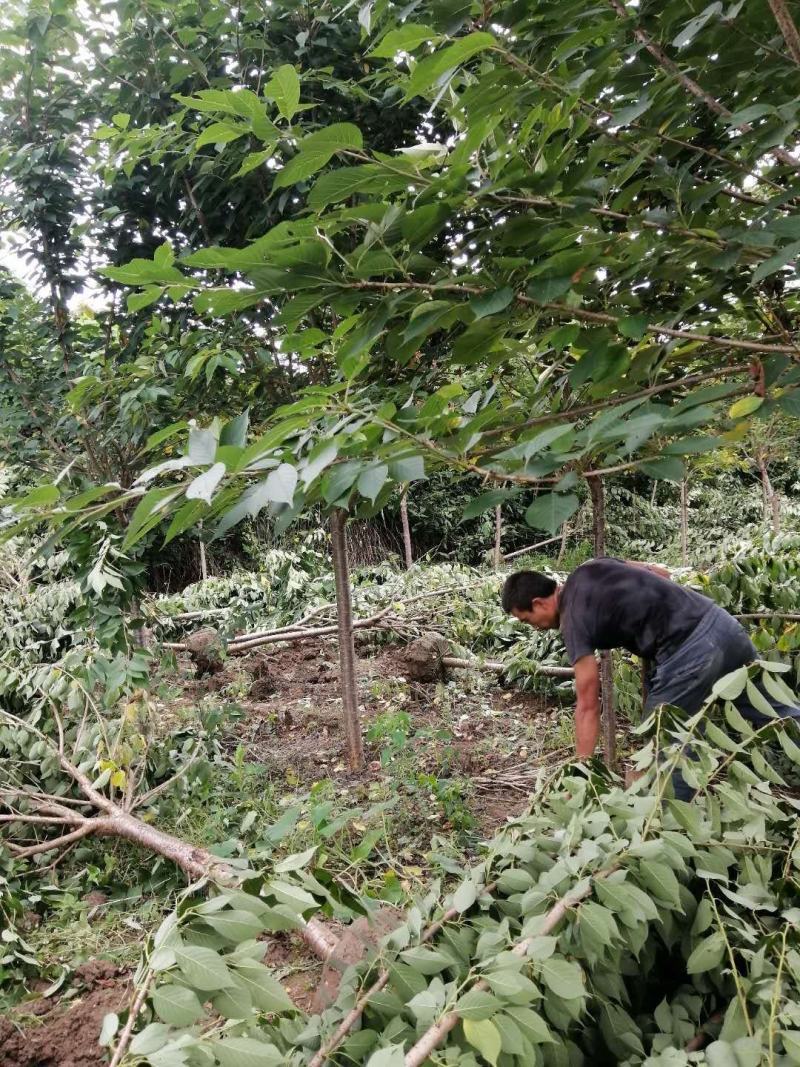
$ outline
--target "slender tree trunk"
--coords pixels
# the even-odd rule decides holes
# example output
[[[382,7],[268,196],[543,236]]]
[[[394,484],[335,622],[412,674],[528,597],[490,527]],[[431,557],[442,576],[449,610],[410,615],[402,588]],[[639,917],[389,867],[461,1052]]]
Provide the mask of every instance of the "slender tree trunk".
[[[342,509],[335,509],[330,520],[332,551],[336,591],[340,665],[340,678],[342,701],[342,722],[349,765],[354,772],[364,768],[363,746],[358,706],[358,696],[355,669],[355,658],[351,594],[345,527],[347,513]]]
[[[650,502],[651,506],[655,506],[658,486],[658,482],[654,481]]]
[[[560,565],[563,560],[565,554],[567,542],[570,532],[570,525],[567,520],[562,527],[561,541],[556,562]]]
[[[204,581],[208,578],[208,571],[207,562],[206,547],[204,542],[201,527],[199,543],[199,555],[201,576]]]
[[[400,501],[400,512],[403,542],[405,566],[407,570],[411,568],[413,563],[413,551],[408,513],[407,500],[408,486],[405,486],[401,494]]]
[[[769,478],[765,453],[759,448],[756,452],[756,458],[761,478],[764,513],[764,522],[771,521],[773,532],[776,534],[780,532],[780,500]]]
[[[495,529],[494,552],[493,562],[495,570],[499,570],[502,563],[502,506],[498,504],[495,510]]]
[[[600,668],[602,727],[604,757],[608,766],[613,769],[616,764],[616,718],[611,651],[606,650],[600,653]],[[606,554],[605,535],[605,506],[604,487],[601,477],[588,478],[593,512],[593,549],[595,558]]]
[[[681,521],[680,533],[681,531],[681,548],[682,564],[684,567],[688,566],[688,482],[686,476],[681,480],[680,495]]]

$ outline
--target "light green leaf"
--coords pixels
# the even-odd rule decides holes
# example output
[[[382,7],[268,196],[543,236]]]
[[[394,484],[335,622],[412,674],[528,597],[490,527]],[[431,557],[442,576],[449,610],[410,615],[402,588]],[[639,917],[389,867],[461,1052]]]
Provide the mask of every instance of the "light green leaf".
[[[719,966],[725,954],[726,947],[724,937],[721,931],[716,931],[699,943],[692,952],[687,962],[687,973],[696,974],[715,969]]]
[[[730,418],[734,419],[746,417],[760,408],[764,402],[764,398],[759,396],[752,395],[739,398],[730,408],[728,414]]]
[[[270,472],[264,484],[264,491],[269,501],[277,503],[285,503],[291,505],[293,500],[298,478],[297,468],[287,463],[281,463],[276,469]]]
[[[485,990],[472,989],[463,995],[456,1003],[455,1010],[462,1019],[482,1020],[490,1017],[500,1009],[501,1005],[497,998]]]
[[[438,49],[434,54],[427,56],[416,63],[407,85],[405,99],[409,100],[418,95],[422,94],[437,83],[439,79],[482,51],[495,46],[497,42],[493,35],[485,32],[476,32],[460,38],[447,47]]]
[[[744,689],[748,679],[748,668],[743,666],[717,680],[712,687],[712,696],[726,700],[734,700],[740,696]]]
[[[288,63],[278,68],[264,88],[265,95],[274,100],[282,116],[288,120],[292,119],[297,110],[300,98],[300,80],[295,68]]]
[[[282,1067],[285,1063],[285,1058],[275,1045],[267,1042],[245,1037],[229,1037],[214,1043],[213,1050],[220,1067]]]
[[[231,959],[230,963],[234,969],[236,978],[247,990],[254,1004],[262,1011],[281,1013],[295,1011],[295,1006],[281,984],[271,973],[267,967],[255,960],[249,959]]]
[[[462,913],[470,908],[474,903],[477,898],[477,888],[472,879],[466,878],[459,886],[454,893],[452,904],[458,913]]]
[[[102,1047],[108,1047],[119,1029],[119,1016],[115,1013],[107,1013],[103,1019],[100,1035],[98,1039],[98,1044]]]
[[[234,943],[257,937],[264,929],[264,924],[252,912],[236,909],[229,909],[210,915],[204,916],[204,921],[216,931]]]
[[[496,1026],[488,1019],[477,1020],[471,1019],[463,1019],[462,1023],[465,1037],[470,1044],[479,1051],[484,1058],[495,1067],[502,1050],[502,1042],[500,1034]]]
[[[582,968],[576,963],[571,962],[559,957],[551,957],[550,959],[542,962],[539,968],[539,975],[546,986],[557,996],[567,1000],[585,996],[585,991]]]
[[[379,464],[365,469],[359,476],[357,484],[357,488],[360,494],[372,502],[374,502],[380,492],[388,477],[389,469],[386,464]]]
[[[363,145],[363,139],[359,128],[350,123],[336,123],[308,135],[300,141],[298,154],[289,161],[277,175],[274,184],[274,188],[282,188],[294,184],[311,176],[327,164],[335,153],[352,149],[360,149]]]
[[[439,34],[427,25],[408,23],[396,29],[392,29],[382,37],[378,44],[373,47],[370,54],[376,57],[391,59],[400,51],[412,52],[426,41],[436,42],[439,38]]]
[[[195,142],[195,148],[198,149],[210,144],[227,144],[247,134],[249,129],[243,124],[227,122],[216,122],[205,128],[197,138]]]
[[[153,1006],[160,1019],[169,1025],[181,1027],[192,1025],[203,1013],[203,1007],[194,991],[188,988],[174,984],[166,984],[156,989],[153,994],[152,999]]]
[[[207,470],[192,481],[186,490],[186,498],[190,500],[201,500],[210,505],[215,490],[226,472],[226,464],[217,461]]]
[[[177,964],[189,984],[196,989],[210,992],[226,988],[231,982],[230,974],[224,961],[217,952],[209,948],[190,945],[181,945],[174,948]]]

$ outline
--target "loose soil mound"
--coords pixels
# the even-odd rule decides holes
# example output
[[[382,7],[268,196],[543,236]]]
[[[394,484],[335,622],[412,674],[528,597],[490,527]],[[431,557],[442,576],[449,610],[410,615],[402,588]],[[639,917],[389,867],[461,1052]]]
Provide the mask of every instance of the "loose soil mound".
[[[72,988],[77,991],[77,998],[44,998],[23,1005],[27,1016],[36,1015],[37,1022],[24,1025],[13,1016],[0,1018],[0,1067],[99,1067],[107,1062],[106,1051],[97,1044],[105,1014],[123,1010],[130,996],[129,975],[107,961],[93,960],[76,969]]]

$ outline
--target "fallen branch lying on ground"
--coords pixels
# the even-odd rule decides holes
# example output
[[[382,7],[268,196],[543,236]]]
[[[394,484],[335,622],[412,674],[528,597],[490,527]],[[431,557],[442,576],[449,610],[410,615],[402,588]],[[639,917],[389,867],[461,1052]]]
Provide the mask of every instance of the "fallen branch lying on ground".
[[[30,844],[20,844],[6,839],[5,846],[14,858],[24,859],[71,847],[76,842],[88,836],[122,838],[171,861],[193,881],[207,879],[222,886],[234,886],[240,881],[240,874],[231,866],[207,850],[164,831],[138,817],[134,812],[171,787],[185,775],[199,754],[198,750],[171,778],[144,792],[136,792],[136,775],[131,771],[119,803],[113,800],[96,787],[89,778],[65,753],[64,730],[58,713],[53,709],[58,738],[58,743],[30,723],[0,708],[0,720],[13,727],[25,730],[46,748],[48,755],[57,762],[65,776],[80,792],[82,799],[52,795],[19,784],[0,787],[0,826],[30,828],[31,832],[58,829],[58,836],[39,838],[37,834]],[[330,956],[336,944],[336,937],[317,920],[311,919],[299,932],[313,952],[324,959]]]

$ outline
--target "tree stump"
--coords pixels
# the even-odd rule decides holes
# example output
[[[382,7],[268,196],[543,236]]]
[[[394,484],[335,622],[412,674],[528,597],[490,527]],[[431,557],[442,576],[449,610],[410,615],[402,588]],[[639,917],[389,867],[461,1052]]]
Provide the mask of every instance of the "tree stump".
[[[186,639],[185,644],[196,670],[196,677],[199,678],[207,674],[213,675],[223,670],[225,650],[225,643],[217,630],[212,627],[207,627],[193,633]]]
[[[403,913],[395,908],[386,906],[380,908],[371,916],[357,919],[346,929],[338,940],[334,949],[324,966],[320,983],[315,994],[311,1009],[316,1013],[322,1012],[336,1000],[343,975],[347,968],[357,963],[372,950],[376,948],[381,940],[403,922]]]
[[[442,661],[443,657],[449,654],[450,649],[447,640],[435,633],[426,633],[406,647],[401,653],[404,672],[410,680],[421,682],[434,682],[443,681],[446,676],[446,669]]]

